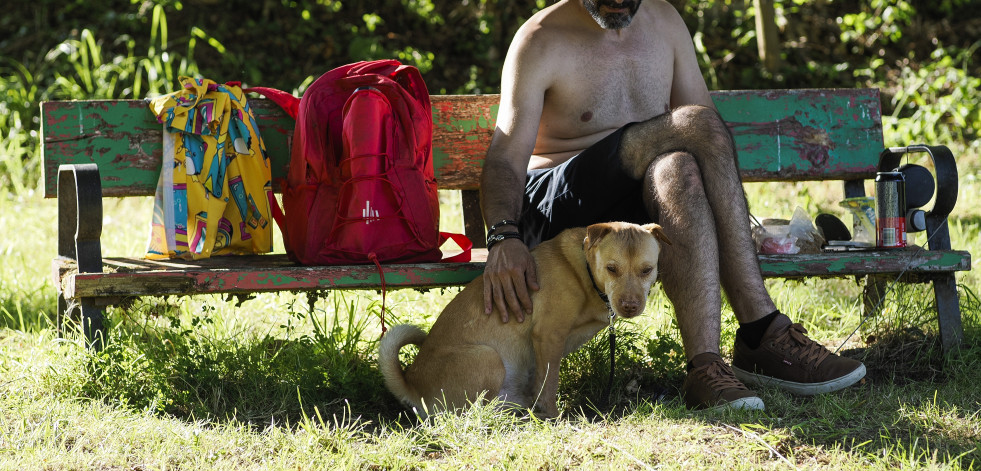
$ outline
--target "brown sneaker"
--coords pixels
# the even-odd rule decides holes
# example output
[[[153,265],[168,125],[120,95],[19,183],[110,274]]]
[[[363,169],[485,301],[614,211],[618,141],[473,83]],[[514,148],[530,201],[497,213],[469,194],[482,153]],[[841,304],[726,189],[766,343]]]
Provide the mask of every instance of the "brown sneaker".
[[[760,410],[764,409],[764,403],[755,393],[744,386],[733,374],[732,370],[725,363],[720,356],[714,353],[707,352],[695,356],[691,361],[693,368],[688,374],[684,382],[682,393],[687,407],[694,409],[720,410],[730,408],[735,409]]]
[[[800,324],[794,323],[785,315],[780,314],[772,322],[765,333],[758,348],[752,350],[737,334],[734,350],[732,368],[736,377],[747,384],[772,384],[795,394],[812,395],[835,391],[851,385],[862,379],[866,373],[866,367],[859,361],[832,354],[828,349],[806,336],[806,331]]]

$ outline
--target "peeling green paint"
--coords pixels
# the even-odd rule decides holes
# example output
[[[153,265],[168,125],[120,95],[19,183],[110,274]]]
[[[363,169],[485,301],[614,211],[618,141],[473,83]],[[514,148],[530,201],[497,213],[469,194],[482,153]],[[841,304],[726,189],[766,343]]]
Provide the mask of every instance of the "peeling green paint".
[[[449,155],[443,149],[433,145],[432,153],[433,163],[435,175],[438,181],[439,177],[440,179],[439,170],[452,163],[452,161]]]
[[[873,168],[883,147],[879,98],[878,91],[865,89],[828,91],[803,89],[797,90],[727,92],[712,94],[715,105],[732,130],[738,151],[740,170],[780,173],[791,168],[794,172],[813,172],[817,175],[833,173],[839,168],[843,174],[848,169]]]

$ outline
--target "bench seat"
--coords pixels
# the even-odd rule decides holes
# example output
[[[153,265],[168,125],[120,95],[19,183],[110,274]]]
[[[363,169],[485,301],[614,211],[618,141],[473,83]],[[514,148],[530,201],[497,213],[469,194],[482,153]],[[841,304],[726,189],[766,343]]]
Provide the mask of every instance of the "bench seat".
[[[41,127],[45,197],[59,198],[58,255],[53,262],[53,282],[59,294],[59,326],[63,316],[79,314],[85,334],[93,338],[102,330],[103,307],[143,296],[219,293],[237,295],[275,291],[318,291],[332,289],[430,288],[462,285],[481,275],[486,254],[478,191],[484,155],[494,133],[499,95],[433,95],[433,166],[441,189],[461,191],[464,231],[476,248],[471,263],[384,264],[384,283],[376,266],[296,266],[283,255],[225,256],[196,261],[173,260],[152,261],[130,254],[102,254],[102,198],[154,195],[162,156],[162,129],[142,100],[43,101]],[[744,182],[829,181],[841,185],[843,198],[865,196],[865,186],[880,168],[891,168],[906,153],[927,152],[933,162],[937,190],[932,209],[926,211],[928,242],[921,248],[786,255],[759,255],[760,266],[766,278],[856,277],[865,281],[863,300],[867,315],[879,307],[887,283],[933,283],[942,345],[949,350],[960,343],[962,331],[955,273],[971,269],[971,254],[951,248],[947,220],[957,197],[956,161],[945,146],[913,146],[883,149],[879,91],[874,89],[727,90],[712,92],[713,101],[732,132],[737,149],[741,176]],[[250,100],[271,160],[274,183],[287,174],[293,123],[279,108],[263,98]]]
[[[267,255],[220,256],[199,260],[152,260],[120,257],[104,258],[102,273],[79,273],[74,259],[57,257],[53,263],[59,290],[68,298],[88,297],[108,298],[98,304],[114,304],[110,300],[129,297],[206,294],[212,293],[245,294],[256,292],[325,290],[330,289],[378,289],[381,285],[381,276],[375,265],[313,266],[298,266],[282,254]],[[910,249],[883,251],[782,255],[758,255],[765,278],[847,277],[875,275],[895,277],[902,273],[903,279],[970,270],[971,255],[964,251],[934,251]],[[486,249],[474,249],[471,263],[386,264],[383,269],[386,288],[434,288],[462,285],[481,275],[486,257]]]

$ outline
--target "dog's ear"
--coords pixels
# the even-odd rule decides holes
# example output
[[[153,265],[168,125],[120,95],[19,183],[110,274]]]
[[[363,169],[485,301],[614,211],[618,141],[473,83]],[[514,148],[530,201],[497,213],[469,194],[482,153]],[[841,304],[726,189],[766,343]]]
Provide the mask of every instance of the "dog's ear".
[[[653,235],[655,238],[657,240],[668,245],[673,245],[670,240],[663,231],[663,227],[658,224],[652,223],[642,226],[642,227]]]
[[[599,241],[613,230],[613,226],[608,223],[597,223],[599,224],[594,224],[587,227],[587,235],[585,243],[585,248],[588,249],[596,245]]]

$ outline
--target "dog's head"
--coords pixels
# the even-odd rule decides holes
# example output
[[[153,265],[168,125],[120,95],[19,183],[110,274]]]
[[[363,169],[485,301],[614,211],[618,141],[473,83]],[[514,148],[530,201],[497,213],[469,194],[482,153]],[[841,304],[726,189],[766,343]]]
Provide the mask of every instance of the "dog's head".
[[[640,225],[621,222],[595,224],[588,227],[584,247],[587,260],[597,287],[609,298],[611,307],[617,315],[627,318],[636,317],[643,312],[650,289],[657,277],[657,269],[661,243],[671,244],[659,224]]]

